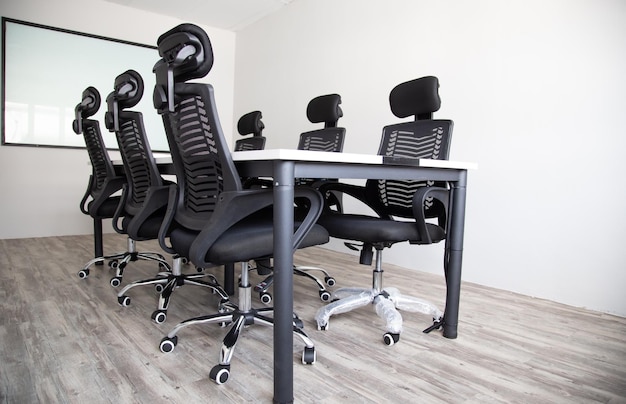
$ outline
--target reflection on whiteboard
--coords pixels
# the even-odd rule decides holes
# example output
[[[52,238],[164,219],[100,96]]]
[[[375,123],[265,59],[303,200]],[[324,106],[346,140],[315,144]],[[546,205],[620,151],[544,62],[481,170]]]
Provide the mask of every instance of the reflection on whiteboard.
[[[155,47],[106,38],[3,18],[3,90],[4,88],[2,144],[64,147],[85,147],[83,138],[72,131],[72,122],[74,118],[74,107],[80,102],[83,90],[89,86],[95,87],[101,93],[102,103],[99,112],[92,118],[99,120],[103,137],[108,148],[118,149],[114,135],[103,126],[107,95],[112,92],[115,77],[129,69],[133,69],[140,73],[144,81],[144,97],[132,110],[142,112],[150,144],[154,151],[168,151],[168,146],[161,117],[156,113],[152,103],[152,93],[155,83],[155,77],[152,68],[160,57]]]

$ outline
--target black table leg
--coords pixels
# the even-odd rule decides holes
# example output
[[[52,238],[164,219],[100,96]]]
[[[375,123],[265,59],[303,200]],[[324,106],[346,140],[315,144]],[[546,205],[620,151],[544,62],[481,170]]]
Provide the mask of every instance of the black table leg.
[[[293,266],[293,220],[294,184],[294,163],[289,161],[275,162],[274,171],[274,282],[273,290],[274,296],[274,403],[293,403],[293,397]]]
[[[94,258],[103,257],[103,246],[102,223],[102,219],[98,219],[94,218],[93,220],[94,224]],[[103,265],[103,261],[98,261],[95,265]]]
[[[453,339],[457,337],[458,331],[458,325],[461,279],[462,260],[465,214],[467,173],[462,171],[459,181],[451,183],[451,209],[449,235],[446,241],[446,252],[445,260],[447,292],[444,318],[443,333],[444,337]]]

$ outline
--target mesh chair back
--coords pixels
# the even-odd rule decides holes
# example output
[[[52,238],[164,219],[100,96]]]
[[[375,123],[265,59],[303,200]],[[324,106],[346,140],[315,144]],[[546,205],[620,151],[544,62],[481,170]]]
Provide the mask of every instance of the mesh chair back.
[[[383,135],[378,155],[417,159],[435,159],[444,160],[448,159],[453,122],[449,120],[426,120],[386,126],[383,131]],[[389,215],[403,217],[413,217],[412,206],[412,199],[415,192],[418,188],[426,186],[441,185],[432,181],[400,180],[369,180],[366,186],[368,194],[374,194]],[[427,212],[433,208],[433,213],[427,215],[432,218],[436,213],[431,199],[425,207]]]
[[[98,120],[88,119],[92,116],[99,110],[101,102],[101,98],[97,89],[93,87],[88,87],[82,94],[83,101],[77,105],[75,110],[76,118],[73,123],[73,129],[78,135],[82,132],[92,168],[93,183],[92,181],[91,195],[95,199],[103,190],[108,180],[115,177],[114,168],[107,151],[101,133]]]
[[[175,222],[189,229],[200,231],[211,217],[221,193],[227,191],[238,191],[242,189],[240,179],[232,159],[219,122],[212,86],[204,83],[184,83],[189,79],[205,77],[213,63],[213,56],[209,39],[201,29],[191,24],[182,24],[167,32],[158,39],[159,54],[163,57],[154,68],[157,78],[154,99],[155,107],[163,116],[167,136],[172,154],[172,158],[180,191],[177,200],[174,217]]]
[[[116,133],[127,171],[127,177],[129,181],[130,198],[128,202],[131,206],[139,208],[144,202],[149,187],[154,186],[161,186],[162,182],[148,142],[145,133],[143,126],[143,121],[141,113],[135,112],[122,112],[120,115],[120,131]]]
[[[433,120],[432,116],[440,107],[441,102],[438,92],[439,85],[437,77],[427,76],[400,84],[393,89],[390,94],[390,104],[392,112],[397,116],[402,118],[414,115],[415,121],[390,125],[383,128],[383,133],[378,155],[415,159],[435,159],[444,160],[448,159],[453,125],[452,120]],[[390,215],[409,218],[413,217],[412,206],[412,199],[415,192],[420,187],[437,185],[446,186],[432,181],[398,180],[369,180],[366,184],[366,191],[370,200],[377,200],[380,205],[381,210]],[[440,216],[443,211],[442,206],[432,200],[428,200],[425,206],[426,213],[428,217]]]
[[[241,139],[237,140],[234,150],[237,151],[263,150],[265,146],[265,137],[248,137],[250,138]]]
[[[213,102],[212,97],[198,94],[189,94],[177,104],[175,112],[171,114],[172,129],[171,133],[174,137],[184,167],[184,209],[189,214],[208,214],[213,212],[215,205],[220,194],[225,188],[223,173],[224,169],[222,152],[215,146],[223,141],[213,129],[213,125],[206,125],[213,117],[209,117],[210,113],[203,99],[210,99],[209,103]]]
[[[325,128],[319,130],[302,133],[300,139],[298,146],[298,150],[307,150],[331,152],[341,152],[343,147],[343,142],[345,134],[345,128]]]
[[[102,190],[108,178],[112,178],[115,176],[113,166],[103,141],[98,120],[85,119],[83,122],[83,135],[92,167],[94,180],[94,187],[91,194],[96,194]]]
[[[130,70],[115,78],[115,90],[106,98],[109,109],[105,118],[107,128],[115,133],[122,158],[128,183],[126,193],[126,201],[125,210],[130,216],[135,215],[141,210],[150,187],[163,185],[147,137],[141,112],[125,111],[124,108],[131,108],[139,102],[143,94],[143,81],[139,73]]]

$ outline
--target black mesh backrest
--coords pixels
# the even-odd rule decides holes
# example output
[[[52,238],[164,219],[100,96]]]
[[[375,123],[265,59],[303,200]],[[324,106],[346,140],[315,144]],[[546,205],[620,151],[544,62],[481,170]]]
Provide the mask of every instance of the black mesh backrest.
[[[266,141],[265,137],[248,137],[250,138],[241,139],[237,140],[235,146],[234,151],[238,151],[263,150],[265,146],[265,141]]]
[[[343,143],[345,135],[345,128],[326,128],[318,130],[301,133],[298,150],[307,150],[331,152],[341,152],[343,148]]]
[[[126,193],[126,200],[125,211],[131,216],[137,214],[142,208],[149,188],[153,186],[162,186],[162,180],[155,162],[146,134],[142,114],[139,112],[127,111],[123,108],[131,108],[139,102],[143,94],[143,80],[137,71],[130,70],[116,77],[115,84],[115,90],[107,97],[108,111],[105,120],[107,124],[107,128],[115,133],[122,158],[128,183]]]
[[[89,87],[83,91],[81,103],[76,106],[75,111],[76,118],[73,122],[73,128],[75,133],[83,135],[92,168],[93,184],[91,191],[92,197],[97,197],[103,189],[108,179],[115,177],[114,168],[107,152],[101,133],[98,120],[88,119],[99,110],[101,103],[101,98],[98,90],[93,87]]]
[[[212,85],[200,83],[184,83],[187,79],[201,77],[209,71],[213,61],[213,57],[208,36],[202,29],[191,24],[183,24],[163,34],[158,40],[159,54],[163,57],[155,67],[157,82],[154,99],[155,107],[162,114],[176,174],[179,191],[174,220],[180,225],[193,230],[201,230],[212,214],[220,194],[225,191],[237,191],[242,189],[240,179],[232,159],[219,122]]]
[[[384,128],[378,155],[418,159],[433,159],[444,160],[448,159],[453,125],[452,120],[431,120],[432,113],[439,109],[440,103],[438,92],[438,80],[434,77],[427,77],[400,84],[391,92],[390,103],[395,115],[399,114],[403,116],[415,115],[417,121],[389,125]],[[390,215],[402,217],[413,217],[412,206],[412,200],[414,192],[420,187],[446,184],[436,184],[431,181],[427,182],[410,180],[367,180],[366,191],[370,199],[377,200],[384,211]],[[438,215],[440,206],[429,200],[425,207],[429,218]]]
[[[262,130],[264,129],[264,125],[261,119],[263,114],[259,111],[254,111],[243,115],[239,120],[237,127],[240,135],[245,136],[251,134],[254,136],[236,140],[234,151],[260,150],[264,149],[266,138],[262,136]]]
[[[328,95],[318,96],[310,101],[307,107],[307,117],[313,123],[324,122],[325,126],[323,129],[305,132],[301,134],[298,146],[298,150],[308,150],[332,152],[341,152],[343,148],[343,144],[345,135],[345,129],[337,126],[337,120],[344,115],[339,105],[341,102],[341,97],[337,94],[330,94]]]

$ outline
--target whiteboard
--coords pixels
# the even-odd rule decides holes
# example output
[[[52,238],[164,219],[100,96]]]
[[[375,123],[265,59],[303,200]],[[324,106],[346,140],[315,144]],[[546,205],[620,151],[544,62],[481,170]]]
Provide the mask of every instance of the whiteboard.
[[[152,102],[152,93],[155,83],[155,76],[151,69],[160,58],[156,47],[25,22],[3,17],[2,54],[2,144],[51,147],[85,147],[82,135],[76,135],[72,129],[75,106],[81,101],[82,93],[89,86],[95,87],[100,93],[102,101],[100,109],[92,118],[100,121],[101,133],[108,149],[118,149],[114,133],[109,132],[104,125],[104,114],[107,108],[106,98],[113,90],[114,78],[129,69],[136,70],[144,79],[144,94],[142,100],[131,110],[142,112],[148,138],[153,151],[169,151],[161,116],[157,114]]]

